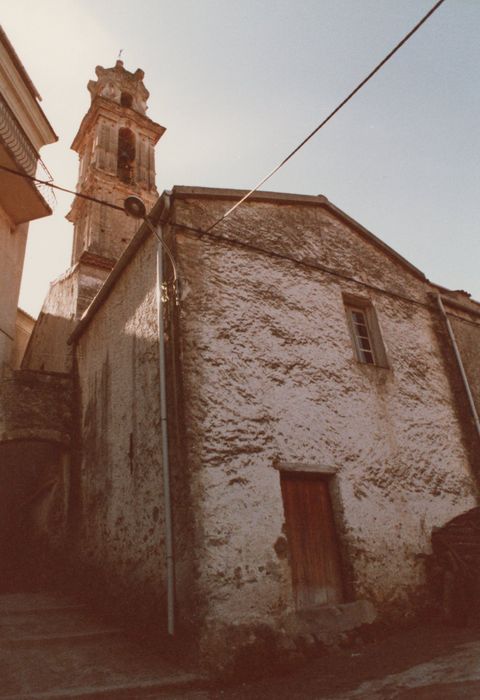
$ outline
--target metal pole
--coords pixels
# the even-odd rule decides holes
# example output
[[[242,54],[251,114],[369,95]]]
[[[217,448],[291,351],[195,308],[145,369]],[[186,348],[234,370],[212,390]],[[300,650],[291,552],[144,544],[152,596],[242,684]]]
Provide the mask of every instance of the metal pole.
[[[462,360],[457,344],[453,329],[444,307],[440,294],[438,294],[437,297],[438,305],[445,322],[453,348],[459,370],[461,374],[463,382],[467,395],[471,411],[475,424],[478,436],[480,437],[480,422],[468,379],[466,374]]]
[[[168,441],[165,352],[165,341],[163,307],[163,249],[162,245],[163,237],[162,228],[160,224],[156,228],[157,242],[157,278],[159,365],[160,414],[161,426],[162,454],[163,487],[164,493],[165,542],[166,554],[167,590],[167,624],[168,634],[173,636],[175,628],[174,607],[174,579],[175,575],[174,566],[173,541],[172,514]]]

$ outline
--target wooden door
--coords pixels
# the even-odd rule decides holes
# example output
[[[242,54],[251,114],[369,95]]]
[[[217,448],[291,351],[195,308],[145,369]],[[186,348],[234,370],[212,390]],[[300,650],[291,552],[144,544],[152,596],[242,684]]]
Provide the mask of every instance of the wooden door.
[[[289,472],[281,472],[281,485],[284,504],[292,573],[293,585],[297,608],[302,609],[329,603],[333,604],[341,602],[343,597],[340,560],[328,483],[327,479],[314,475]]]

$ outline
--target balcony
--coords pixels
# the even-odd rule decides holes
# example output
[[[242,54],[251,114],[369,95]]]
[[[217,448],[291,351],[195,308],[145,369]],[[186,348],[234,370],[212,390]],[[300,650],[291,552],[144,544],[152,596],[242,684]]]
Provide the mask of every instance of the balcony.
[[[2,170],[0,170],[0,205],[16,225],[50,215],[52,211],[43,194],[33,181]],[[35,175],[39,158],[38,154],[35,150],[1,94],[0,96],[0,165],[31,176]]]

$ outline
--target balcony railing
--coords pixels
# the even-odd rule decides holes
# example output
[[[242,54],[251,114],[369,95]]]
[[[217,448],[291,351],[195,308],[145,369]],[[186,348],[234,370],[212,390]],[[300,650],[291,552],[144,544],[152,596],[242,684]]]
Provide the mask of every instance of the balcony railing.
[[[51,181],[52,179],[51,175],[23,130],[10,108],[0,93],[0,139],[6,149],[14,160],[17,169],[31,176],[36,176],[38,167],[39,171],[37,176],[41,179]],[[32,185],[36,188],[44,200],[52,207],[57,203],[52,189],[47,186],[32,181]]]
[[[47,185],[42,183],[34,183],[38,190],[49,205],[52,210],[56,207],[57,200],[53,189]],[[45,164],[41,159],[38,159],[36,177],[47,182],[53,182],[53,178]]]

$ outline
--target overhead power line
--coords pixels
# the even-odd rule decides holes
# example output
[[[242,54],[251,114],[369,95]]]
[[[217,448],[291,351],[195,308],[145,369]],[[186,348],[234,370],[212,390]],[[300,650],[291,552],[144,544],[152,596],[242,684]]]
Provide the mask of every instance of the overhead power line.
[[[122,212],[127,216],[128,215],[124,207],[104,200],[57,185],[50,181],[43,180],[0,164],[0,170],[2,170],[9,173],[52,188],[99,204]],[[178,228],[187,229],[203,235],[208,232],[205,230],[200,228],[174,222],[169,222],[169,225]]]
[[[92,201],[105,206],[121,211],[125,213],[125,211],[123,207],[92,196],[88,195],[57,185],[50,181],[40,179],[23,172],[15,170],[6,166],[0,165],[0,170],[6,171],[14,175],[22,177],[36,183],[41,184],[54,189],[77,196],[77,197]]]
[[[113,203],[60,186],[50,181],[43,180],[0,164],[0,170],[2,170],[9,173],[52,188],[99,204],[122,212],[128,217],[128,214],[123,206],[113,204]],[[188,225],[169,221],[169,226],[188,230],[203,235],[208,232],[204,229]]]
[[[247,193],[218,219],[205,230],[209,232],[215,227],[224,220],[276,173],[324,126],[350,101],[355,94],[361,90],[370,80],[418,30],[431,16],[440,6],[446,0],[439,0],[425,15],[404,37],[383,59],[355,88],[331,113],[297,146],[272,170],[258,182],[258,184]]]
[[[329,114],[314,130],[310,133],[272,170],[264,177],[249,191],[219,218],[205,229],[182,225],[174,222],[169,222],[171,226],[188,229],[201,234],[208,234],[219,224],[229,216],[243,203],[257,191],[266,182],[276,173],[309,141],[353,98],[394,55],[421,27],[446,0],[439,0],[377,65]],[[0,169],[15,175],[23,177],[32,181],[76,196],[126,213],[123,207],[98,198],[75,191],[15,170],[0,164]]]

